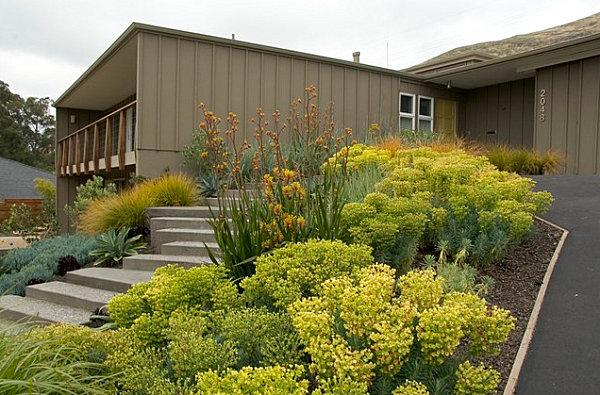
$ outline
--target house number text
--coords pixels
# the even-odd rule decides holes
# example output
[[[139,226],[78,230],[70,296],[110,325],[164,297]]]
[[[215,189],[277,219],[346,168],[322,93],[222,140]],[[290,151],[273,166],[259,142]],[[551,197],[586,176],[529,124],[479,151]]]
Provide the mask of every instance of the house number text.
[[[539,94],[539,118],[540,122],[544,122],[545,121],[546,113],[546,89],[540,89]]]

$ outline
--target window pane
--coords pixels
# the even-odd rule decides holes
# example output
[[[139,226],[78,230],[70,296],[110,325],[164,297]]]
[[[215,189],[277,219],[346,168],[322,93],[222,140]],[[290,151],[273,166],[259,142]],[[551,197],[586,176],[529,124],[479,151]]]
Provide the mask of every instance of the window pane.
[[[432,116],[432,100],[428,98],[419,98],[419,115],[424,116]]]
[[[400,112],[413,114],[413,102],[414,98],[413,96],[403,95],[401,94],[400,100],[401,98]]]
[[[428,131],[428,132],[432,131],[432,121],[430,120],[419,120],[419,125],[418,129],[421,131]]]
[[[413,120],[412,118],[404,117],[400,117],[400,130],[412,130],[414,129],[413,124]]]

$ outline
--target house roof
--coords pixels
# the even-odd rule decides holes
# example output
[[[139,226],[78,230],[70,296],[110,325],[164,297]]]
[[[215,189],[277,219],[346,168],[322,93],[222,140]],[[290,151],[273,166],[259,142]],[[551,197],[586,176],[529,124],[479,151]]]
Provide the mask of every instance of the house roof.
[[[600,55],[600,33],[592,35],[509,56],[478,62],[455,69],[446,70],[425,75],[425,81],[434,83],[443,84],[465,89],[471,89],[535,76],[536,69],[572,61]]]
[[[36,178],[43,178],[55,182],[55,176],[51,173],[16,161],[0,157],[0,201],[6,198],[15,199],[42,198],[34,188],[34,184],[33,180]]]
[[[407,80],[414,81],[423,81],[423,77],[416,74],[327,57],[247,42],[223,38],[134,22],[125,31],[54,103],[54,107],[79,108],[94,110],[104,110],[116,102],[136,92],[135,86],[137,78],[137,53],[138,49],[136,37],[138,32],[146,32],[213,43],[222,44],[236,48],[252,50],[340,65],[353,67],[359,69],[402,77]]]

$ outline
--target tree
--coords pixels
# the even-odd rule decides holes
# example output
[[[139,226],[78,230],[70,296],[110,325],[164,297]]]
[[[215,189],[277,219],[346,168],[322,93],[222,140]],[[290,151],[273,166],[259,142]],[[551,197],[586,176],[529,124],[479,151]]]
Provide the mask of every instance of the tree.
[[[50,171],[54,171],[54,117],[50,112],[51,99],[47,98],[40,98],[30,97],[26,99],[17,94],[10,91],[8,84],[0,81],[0,156]]]

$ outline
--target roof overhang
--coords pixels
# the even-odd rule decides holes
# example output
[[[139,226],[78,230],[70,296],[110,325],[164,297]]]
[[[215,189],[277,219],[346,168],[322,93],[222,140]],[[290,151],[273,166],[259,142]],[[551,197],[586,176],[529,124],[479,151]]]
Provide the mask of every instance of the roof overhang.
[[[54,107],[70,108],[103,111],[113,106],[136,92],[137,78],[137,35],[132,25],[54,102]]]
[[[511,56],[486,61],[466,66],[462,68],[442,72],[426,76],[425,80],[429,82],[447,85],[458,88],[471,89],[527,78],[534,77],[537,69],[600,55],[600,34],[595,34],[590,36]]]
[[[226,45],[248,50],[254,50],[286,56],[295,57],[349,67],[396,76],[408,81],[423,82],[424,77],[416,74],[311,54],[241,41],[228,39],[140,23],[132,23],[124,33],[53,103],[55,107],[77,108],[103,111],[136,92],[137,68],[137,37],[139,32],[145,32]]]

